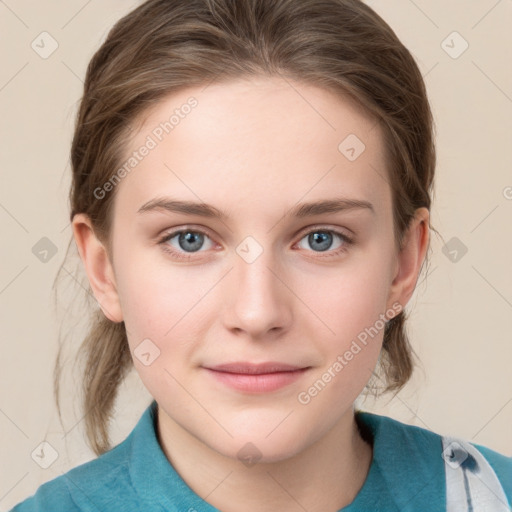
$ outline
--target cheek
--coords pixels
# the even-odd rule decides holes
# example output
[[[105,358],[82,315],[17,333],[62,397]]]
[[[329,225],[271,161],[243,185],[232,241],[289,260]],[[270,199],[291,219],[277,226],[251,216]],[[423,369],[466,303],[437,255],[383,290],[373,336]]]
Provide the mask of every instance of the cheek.
[[[385,326],[387,301],[389,290],[389,268],[392,257],[392,252],[387,253],[376,246],[373,250],[368,249],[331,272],[319,273],[308,285],[304,284],[300,291],[305,303],[315,305],[313,309],[320,322],[310,315],[311,321],[305,322],[304,329],[311,329],[308,333],[308,339],[315,340],[317,349],[322,355],[322,364],[298,398],[299,403],[318,414],[333,414],[349,406],[361,392],[371,377],[376,365],[381,350]],[[327,406],[331,412],[325,412]]]
[[[169,263],[163,258],[137,258],[135,253],[128,258],[119,260],[118,289],[129,344],[135,367],[141,379],[153,396],[159,397],[162,390],[169,392],[175,397],[181,396],[179,381],[185,385],[189,376],[187,372],[188,365],[193,363],[193,356],[201,346],[212,321],[218,317],[215,306],[222,299],[218,291],[211,288],[219,281],[218,270],[202,271],[196,267],[177,266]],[[150,364],[147,360],[141,355],[149,353]],[[182,399],[186,402],[187,396]]]
[[[355,257],[345,265],[341,264],[337,269],[331,269],[327,272],[319,272],[316,276],[307,278],[297,291],[297,295],[302,298],[304,303],[310,306],[318,319],[316,326],[321,329],[326,345],[332,351],[343,349],[344,345],[366,329],[373,326],[385,312],[389,293],[389,279],[388,262],[382,257],[371,258],[371,252],[368,256],[359,258]],[[380,320],[376,326],[382,328]]]
[[[119,258],[118,265],[118,287],[119,297],[126,327],[128,331],[139,337],[153,337],[163,343],[184,325],[189,319],[205,294],[211,286],[210,279],[203,273],[194,272],[184,267],[174,266],[165,262],[164,258],[149,258],[143,254],[139,259],[135,253],[128,258]]]
[[[341,272],[337,278],[331,280],[331,287],[329,293],[322,293],[326,286],[319,286],[314,293],[310,293],[306,300],[317,305],[316,313],[329,328],[322,329],[323,336],[310,334],[309,339],[316,340],[316,348],[322,355],[322,364],[299,391],[297,401],[308,415],[322,417],[326,425],[335,422],[341,412],[350,407],[369,381],[376,366],[382,345],[385,323],[387,289],[384,270],[365,266],[363,271]],[[309,321],[306,328],[312,325]]]
[[[162,392],[172,395],[175,408],[186,407],[187,396],[183,394],[179,383],[184,381],[182,373],[183,363],[189,360],[198,339],[201,339],[201,324],[197,319],[197,314],[201,307],[201,299],[212,285],[207,277],[193,280],[184,267],[180,268],[150,262],[133,254],[129,259],[119,261],[118,290],[130,348],[135,367],[142,381],[151,394],[158,400],[163,400]]]

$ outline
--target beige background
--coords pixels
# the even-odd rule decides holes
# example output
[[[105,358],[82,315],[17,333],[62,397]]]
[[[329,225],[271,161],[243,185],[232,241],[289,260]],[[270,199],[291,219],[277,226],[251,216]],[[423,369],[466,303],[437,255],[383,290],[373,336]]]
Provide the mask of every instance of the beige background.
[[[412,382],[396,398],[381,398],[375,405],[367,401],[362,407],[445,434],[452,434],[512,455],[512,226],[512,161],[510,147],[512,137],[511,0],[370,1],[415,56],[425,77],[437,125],[439,155],[433,222],[448,243],[454,236],[467,247],[467,253],[455,263],[442,253],[443,242],[433,236],[429,276],[422,279],[409,306],[411,340],[423,363]],[[78,345],[84,326],[79,320],[82,304],[67,311],[77,284],[68,276],[77,260],[67,262],[62,282],[63,295],[58,298],[58,312],[54,311],[51,287],[70,238],[67,204],[70,171],[68,157],[74,117],[87,63],[113,23],[139,3],[129,0],[46,2],[8,0],[0,2],[0,29],[4,40],[0,78],[1,133],[2,147],[0,203],[0,221],[2,237],[2,262],[0,273],[1,346],[0,397],[1,466],[0,471],[0,511],[5,511],[36,490],[40,484],[95,456],[85,445],[77,396],[78,376],[69,372],[65,390],[64,427],[59,423],[52,395],[52,372],[61,318],[66,319],[71,344]],[[122,440],[132,428],[151,399],[134,372],[122,388],[112,434],[114,444]],[[44,439],[52,445],[59,456],[49,468],[43,470],[30,456]],[[43,236],[49,238],[58,252],[43,263],[32,251]],[[58,49],[45,60],[31,48],[45,37],[45,50],[51,49],[49,36],[39,36],[45,30],[58,42]],[[456,59],[466,40],[470,47]]]

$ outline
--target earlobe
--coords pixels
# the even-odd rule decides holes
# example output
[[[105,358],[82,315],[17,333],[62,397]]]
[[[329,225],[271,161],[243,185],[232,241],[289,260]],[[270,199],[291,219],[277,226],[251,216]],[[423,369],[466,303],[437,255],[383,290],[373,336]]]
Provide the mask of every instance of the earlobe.
[[[92,291],[100,307],[107,318],[116,323],[122,322],[123,318],[116,286],[114,272],[105,247],[97,237],[94,231],[89,217],[85,214],[76,214],[73,219],[72,224],[74,238],[82,261],[84,265]]]
[[[416,210],[415,216],[411,221],[405,234],[402,247],[398,254],[397,269],[391,284],[390,297],[392,303],[398,301],[404,308],[413,294],[423,262],[425,258],[429,240],[429,210],[423,207]]]

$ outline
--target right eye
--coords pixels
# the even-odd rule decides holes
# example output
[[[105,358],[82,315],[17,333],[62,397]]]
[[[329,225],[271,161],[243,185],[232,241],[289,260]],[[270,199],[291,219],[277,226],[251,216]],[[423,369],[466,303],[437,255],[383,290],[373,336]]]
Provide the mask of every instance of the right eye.
[[[188,260],[192,258],[189,255],[199,252],[205,252],[200,250],[204,245],[206,239],[210,240],[210,247],[206,247],[211,249],[214,245],[207,233],[201,230],[185,228],[169,232],[157,242],[162,245],[162,248],[176,258]]]

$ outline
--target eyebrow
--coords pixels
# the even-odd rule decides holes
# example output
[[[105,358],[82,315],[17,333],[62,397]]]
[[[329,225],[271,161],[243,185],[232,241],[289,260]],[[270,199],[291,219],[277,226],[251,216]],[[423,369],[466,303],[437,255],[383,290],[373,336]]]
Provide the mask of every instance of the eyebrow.
[[[139,208],[138,213],[142,214],[155,211],[164,211],[194,215],[210,218],[218,218],[224,220],[228,218],[228,214],[210,204],[190,201],[183,201],[177,200],[167,197],[160,197],[148,201]],[[301,218],[323,214],[358,209],[370,211],[372,214],[376,214],[372,204],[366,200],[343,198],[334,198],[320,201],[299,204],[293,207],[285,216]]]

